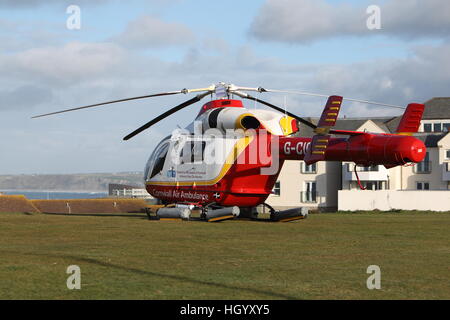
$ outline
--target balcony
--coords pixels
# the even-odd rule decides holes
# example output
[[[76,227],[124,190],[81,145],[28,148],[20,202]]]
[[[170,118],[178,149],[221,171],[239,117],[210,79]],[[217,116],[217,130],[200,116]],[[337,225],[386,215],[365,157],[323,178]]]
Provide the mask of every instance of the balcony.
[[[450,162],[444,162],[443,165],[443,181],[450,181]]]
[[[430,161],[424,161],[417,163],[413,168],[413,172],[417,174],[427,174],[431,173],[432,169],[432,162]]]
[[[359,180],[364,181],[388,181],[388,170],[383,166],[373,166],[369,167],[355,167],[358,172]],[[347,163],[342,168],[343,173],[342,176],[345,181],[356,181],[358,180],[354,171],[354,165]]]

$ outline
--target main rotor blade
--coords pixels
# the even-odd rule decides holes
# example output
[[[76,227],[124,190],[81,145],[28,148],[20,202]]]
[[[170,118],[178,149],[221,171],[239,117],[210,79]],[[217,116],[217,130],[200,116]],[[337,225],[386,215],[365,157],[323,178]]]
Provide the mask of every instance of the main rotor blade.
[[[258,88],[259,92],[268,92],[281,93],[294,94],[310,96],[321,97],[328,97],[329,95],[313,93],[297,91],[289,90],[277,90],[261,88],[262,87]],[[401,106],[383,103],[379,102],[364,100],[349,98],[345,98],[344,96],[343,100],[362,103],[375,105],[399,109],[406,109],[405,107]]]
[[[174,113],[175,113],[180,110],[201,100],[202,99],[206,96],[210,94],[210,92],[205,92],[207,93],[200,94],[191,99],[180,104],[167,111],[150,121],[145,124],[134,131],[123,138],[123,140],[128,140],[138,134],[160,121]]]
[[[256,98],[245,93],[237,92],[233,92],[233,94],[235,94],[243,98],[255,101],[265,105],[271,108],[287,115],[295,119],[309,127],[315,129],[317,128],[317,126],[310,122],[302,118],[283,109],[263,100]]]
[[[79,110],[89,108],[105,105],[110,104],[128,101],[133,100],[148,98],[162,96],[173,95],[183,93],[185,93],[184,89],[179,91],[168,92],[162,93],[154,94],[123,99],[105,102],[96,104],[79,107],[63,110],[35,116],[31,117],[33,118],[37,118],[56,114],[62,113]]]

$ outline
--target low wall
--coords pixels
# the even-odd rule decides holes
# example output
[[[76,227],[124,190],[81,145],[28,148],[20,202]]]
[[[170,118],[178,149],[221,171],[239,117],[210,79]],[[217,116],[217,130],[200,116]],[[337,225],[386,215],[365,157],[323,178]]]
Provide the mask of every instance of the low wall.
[[[387,211],[395,209],[410,210],[433,211],[450,211],[450,190],[412,191],[376,190],[378,191],[360,190],[340,190],[338,193],[338,210],[343,211],[370,210],[376,210]]]
[[[0,195],[0,213],[4,212],[7,213],[51,213],[143,213],[148,208],[159,207],[157,206],[149,206],[143,199],[117,199],[113,198],[97,199],[81,199],[59,200],[30,200],[22,195]]]

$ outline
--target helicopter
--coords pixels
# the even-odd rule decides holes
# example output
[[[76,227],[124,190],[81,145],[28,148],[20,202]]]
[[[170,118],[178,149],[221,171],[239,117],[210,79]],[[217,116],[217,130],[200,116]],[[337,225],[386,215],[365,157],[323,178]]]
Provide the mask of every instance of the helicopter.
[[[278,211],[265,202],[271,193],[285,161],[290,160],[304,161],[308,165],[321,161],[345,161],[352,162],[357,166],[383,165],[387,168],[421,162],[426,154],[426,147],[422,141],[411,136],[418,131],[424,110],[424,104],[410,103],[406,108],[398,106],[369,101],[346,98],[336,95],[324,95],[293,91],[246,87],[221,82],[205,88],[179,90],[111,101],[38,115],[31,118],[35,118],[133,100],[171,95],[197,93],[194,97],[166,111],[122,138],[128,140],[169,116],[209,96],[211,100],[203,105],[193,122],[183,129],[177,128],[168,136],[159,142],[146,163],[144,173],[145,186],[149,194],[158,199],[164,206],[156,211],[156,217],[161,220],[190,220],[193,210],[199,210],[201,219],[212,222],[242,217],[256,219],[258,215],[258,206],[268,207],[271,221],[287,222],[307,218],[308,210],[302,207]],[[395,134],[338,130],[334,128],[344,100],[353,101],[405,109]],[[252,96],[248,92],[264,93],[269,92],[288,93],[327,97],[327,101],[317,125],[267,101]],[[299,137],[299,122],[315,130],[313,137]],[[249,100],[266,106],[271,109],[249,109],[244,106],[243,100]],[[358,177],[359,186],[363,189]]]

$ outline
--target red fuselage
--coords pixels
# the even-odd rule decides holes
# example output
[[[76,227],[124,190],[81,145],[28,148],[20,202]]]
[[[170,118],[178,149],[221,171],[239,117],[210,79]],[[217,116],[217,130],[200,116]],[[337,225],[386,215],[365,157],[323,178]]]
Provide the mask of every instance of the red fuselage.
[[[285,160],[303,160],[306,152],[310,149],[311,138],[273,136],[269,134],[257,134],[255,138],[251,143],[237,158],[235,162],[221,179],[214,184],[206,186],[186,185],[181,186],[167,185],[153,185],[147,182],[147,191],[154,196],[168,203],[188,203],[202,206],[214,203],[221,206],[253,207],[265,202],[272,190]],[[384,165],[389,168],[411,162],[420,162],[425,158],[426,148],[422,141],[410,136],[382,134],[356,133],[348,138],[331,138],[325,156],[325,161],[350,161],[362,166],[379,165]],[[267,152],[265,157],[257,157],[257,161],[249,161],[248,159],[256,159],[250,155],[251,150],[257,150],[261,144],[268,144],[263,152]],[[276,168],[269,175],[261,174],[261,169],[271,167]]]

